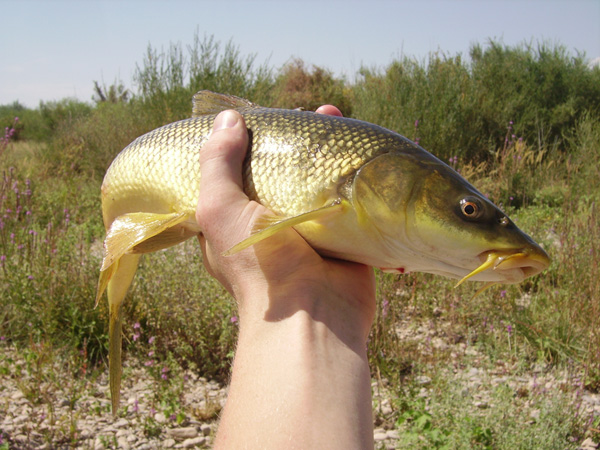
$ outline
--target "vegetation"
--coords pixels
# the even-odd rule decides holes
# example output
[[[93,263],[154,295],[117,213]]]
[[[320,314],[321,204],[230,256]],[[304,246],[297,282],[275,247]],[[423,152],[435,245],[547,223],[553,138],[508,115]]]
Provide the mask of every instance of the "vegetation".
[[[345,114],[384,125],[413,139],[448,162],[508,212],[514,220],[548,250],[554,262],[546,272],[517,286],[497,286],[472,299],[473,285],[453,289],[453,281],[421,274],[399,276],[378,274],[379,309],[368,350],[375,379],[385,379],[395,398],[392,417],[402,434],[402,448],[573,448],[587,436],[598,437],[598,418],[579,418],[572,394],[584,387],[597,393],[600,385],[600,69],[587,67],[583,56],[572,56],[562,47],[543,44],[507,47],[497,42],[472,47],[469,59],[436,53],[423,63],[406,57],[380,69],[362,68],[354,85],[296,59],[279,70],[256,64],[255,56],[243,57],[231,42],[223,47],[211,38],[196,38],[185,53],[179,44],[162,53],[150,47],[136,71],[132,91],[118,82],[108,87],[97,84],[95,106],[68,99],[28,109],[17,103],[0,107],[0,124],[7,129],[0,144],[0,339],[29,353],[66,360],[75,377],[85,376],[77,367],[104,367],[107,353],[107,310],[104,302],[93,308],[104,231],[100,212],[99,189],[104,172],[115,155],[135,137],[162,124],[190,116],[192,94],[203,88],[238,95],[261,104],[312,109],[325,102],[340,105]],[[224,290],[204,271],[195,241],[145,257],[125,305],[125,355],[143,360],[151,350],[159,366],[194,370],[206,377],[226,381],[236,336],[235,307]],[[465,396],[448,382],[446,367],[476,363],[466,358],[458,362],[449,350],[423,351],[423,343],[408,342],[398,334],[398,326],[408,321],[433,327],[444,337],[486,356],[490,365],[502,364],[524,372],[537,365],[556,370],[568,370],[580,382],[564,385],[564,398],[545,398],[537,391],[531,394],[541,413],[533,425],[522,428],[519,401],[505,388],[494,388],[495,407],[487,413],[465,407]],[[432,378],[430,398],[419,398],[419,378],[426,372]],[[169,402],[170,413],[192,414]]]

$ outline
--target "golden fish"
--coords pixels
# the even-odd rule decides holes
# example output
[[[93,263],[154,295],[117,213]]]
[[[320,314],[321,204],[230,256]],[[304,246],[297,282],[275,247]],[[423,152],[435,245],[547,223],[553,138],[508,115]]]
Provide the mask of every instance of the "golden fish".
[[[106,173],[102,186],[102,211],[107,233],[96,302],[107,289],[109,305],[109,368],[113,413],[118,409],[121,372],[121,335],[122,303],[136,271],[140,254],[170,247],[202,232],[194,219],[199,189],[199,151],[208,138],[216,114],[226,109],[236,109],[244,117],[250,136],[250,147],[244,166],[244,189],[248,196],[269,208],[274,214],[264,218],[252,235],[229,251],[233,253],[251,245],[287,227],[293,227],[322,255],[363,263],[390,272],[426,272],[460,279],[459,284],[466,279],[515,284],[549,266],[549,256],[501,211],[450,167],[405,137],[379,126],[361,121],[300,111],[265,108],[239,98],[202,91],[194,96],[192,118],[169,124],[139,137],[118,155]]]

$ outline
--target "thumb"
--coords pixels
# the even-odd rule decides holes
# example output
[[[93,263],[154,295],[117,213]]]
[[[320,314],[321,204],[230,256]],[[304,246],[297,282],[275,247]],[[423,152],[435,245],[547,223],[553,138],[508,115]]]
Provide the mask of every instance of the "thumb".
[[[242,166],[249,142],[248,133],[243,117],[237,112],[232,110],[220,112],[215,119],[212,132],[208,140],[200,151],[200,192],[195,218],[203,231],[208,223],[217,226],[227,220],[227,211],[236,210],[225,206],[239,205],[247,203],[249,198],[243,193]]]

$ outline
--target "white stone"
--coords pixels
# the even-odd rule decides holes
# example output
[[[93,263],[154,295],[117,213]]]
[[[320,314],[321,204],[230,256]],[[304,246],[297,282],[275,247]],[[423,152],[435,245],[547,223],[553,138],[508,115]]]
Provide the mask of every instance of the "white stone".
[[[118,447],[123,450],[129,450],[131,447],[128,441],[127,440],[124,436],[122,436],[117,439]]]
[[[118,428],[124,428],[128,426],[129,425],[129,421],[127,419],[123,418],[122,418],[113,424],[113,427]]]
[[[175,439],[170,438],[166,438],[162,443],[162,446],[165,448],[171,448],[175,447],[176,443]]]
[[[374,435],[374,440],[377,441],[381,441],[387,439],[387,433],[383,431],[384,432],[375,432]]]
[[[386,433],[387,437],[390,439],[399,439],[399,434],[398,430],[388,430]]]
[[[198,436],[198,430],[193,427],[184,427],[180,428],[167,429],[167,435],[179,440],[194,438]]]
[[[586,438],[582,443],[580,449],[583,450],[594,450],[598,448],[598,444],[591,439],[592,438]]]
[[[202,436],[200,436],[193,438],[184,440],[182,444],[183,448],[190,448],[195,446],[204,444],[206,440],[206,438]]]

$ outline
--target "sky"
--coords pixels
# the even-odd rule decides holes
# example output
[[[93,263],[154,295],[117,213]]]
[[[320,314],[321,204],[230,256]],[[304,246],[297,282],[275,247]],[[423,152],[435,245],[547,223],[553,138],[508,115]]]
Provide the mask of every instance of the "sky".
[[[279,68],[294,57],[329,70],[352,81],[361,67],[384,68],[395,59],[406,56],[425,61],[431,52],[441,51],[450,56],[460,54],[467,56],[472,45],[478,43],[484,46],[491,38],[508,45],[543,42],[564,45],[570,53],[584,52],[590,61],[600,57],[600,0],[395,0],[344,1],[322,0],[287,1],[283,0],[258,1],[110,0],[0,0],[1,21],[0,30],[0,106],[18,101],[23,105],[34,108],[42,101],[47,102],[72,97],[88,102],[92,101],[94,80],[109,85],[118,79],[128,88],[134,88],[133,77],[136,65],[141,65],[148,46],[167,50],[171,43],[179,43],[184,49],[193,42],[195,34],[211,36],[223,45],[230,41],[239,48],[242,55],[255,55],[257,63]]]

